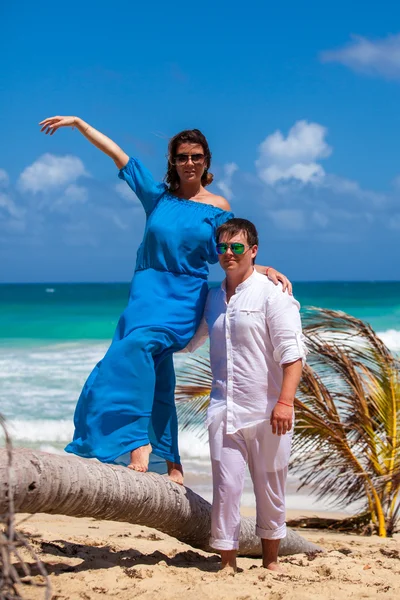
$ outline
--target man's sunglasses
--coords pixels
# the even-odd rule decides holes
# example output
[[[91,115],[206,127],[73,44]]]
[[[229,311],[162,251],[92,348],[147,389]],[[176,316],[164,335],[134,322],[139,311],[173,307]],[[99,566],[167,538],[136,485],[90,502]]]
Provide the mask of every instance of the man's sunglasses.
[[[187,164],[189,160],[190,157],[194,165],[198,165],[203,164],[205,159],[205,155],[203,154],[177,154],[173,159],[173,163],[176,165],[182,166]]]
[[[246,247],[250,249],[250,246],[245,246],[244,244],[240,243],[217,243],[216,248],[218,254],[221,255],[225,254],[227,251],[229,247],[233,253],[237,255],[242,255],[244,252]]]

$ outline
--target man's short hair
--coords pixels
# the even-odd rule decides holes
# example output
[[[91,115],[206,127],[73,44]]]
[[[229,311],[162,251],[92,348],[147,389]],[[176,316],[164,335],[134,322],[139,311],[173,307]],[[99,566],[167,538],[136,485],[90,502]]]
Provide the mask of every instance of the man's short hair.
[[[243,231],[248,241],[249,246],[258,245],[258,233],[256,228],[254,224],[246,219],[236,218],[232,218],[219,227],[216,232],[216,239],[217,243],[219,242],[221,237],[225,234],[231,238]]]

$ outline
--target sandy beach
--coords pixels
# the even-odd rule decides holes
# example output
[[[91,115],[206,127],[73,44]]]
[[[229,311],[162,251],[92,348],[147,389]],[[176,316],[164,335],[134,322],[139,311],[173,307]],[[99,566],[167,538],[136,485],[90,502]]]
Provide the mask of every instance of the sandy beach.
[[[302,531],[304,537],[324,547],[326,552],[316,556],[297,555],[280,559],[285,572],[281,574],[269,572],[261,567],[261,559],[238,558],[239,572],[235,576],[218,573],[220,557],[195,549],[153,529],[129,524],[42,514],[36,514],[17,527],[25,533],[43,562],[50,576],[53,588],[53,600],[94,600],[108,598],[127,600],[140,596],[144,600],[155,599],[220,599],[255,600],[259,599],[284,600],[356,598],[382,598],[393,600],[398,597],[400,586],[400,536],[390,539],[384,539],[316,530]],[[24,585],[23,598],[37,600],[43,597],[43,588]],[[316,515],[303,511],[288,511],[288,518]],[[18,523],[29,515],[17,515]],[[251,509],[246,509],[246,515],[252,514]]]

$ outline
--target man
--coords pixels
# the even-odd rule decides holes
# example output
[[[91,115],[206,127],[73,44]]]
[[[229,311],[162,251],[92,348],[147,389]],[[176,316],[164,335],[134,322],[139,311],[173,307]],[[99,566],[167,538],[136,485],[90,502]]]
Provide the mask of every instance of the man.
[[[279,571],[278,560],[279,541],[286,536],[285,513],[285,486],[291,447],[294,397],[300,379],[306,351],[302,337],[298,302],[253,269],[258,247],[258,236],[255,226],[247,220],[234,218],[217,229],[217,249],[220,264],[227,275],[221,287],[210,290],[202,323],[187,350],[192,351],[203,343],[206,336],[210,336],[210,357],[213,380],[207,419],[213,478],[213,501],[210,545],[221,553],[221,567],[235,570],[240,527],[240,500],[243,489],[246,464],[248,464],[255,492],[257,517],[256,534],[262,539],[263,567]]]

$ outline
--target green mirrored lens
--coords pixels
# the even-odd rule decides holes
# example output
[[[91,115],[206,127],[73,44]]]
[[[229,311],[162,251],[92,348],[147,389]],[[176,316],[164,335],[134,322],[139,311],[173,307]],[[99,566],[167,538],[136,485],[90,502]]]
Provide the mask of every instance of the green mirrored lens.
[[[236,254],[243,254],[245,248],[244,244],[238,243],[232,243],[231,246],[232,251]]]
[[[226,253],[226,252],[228,248],[228,244],[224,243],[220,243],[216,245],[217,251],[218,254],[222,254]]]

